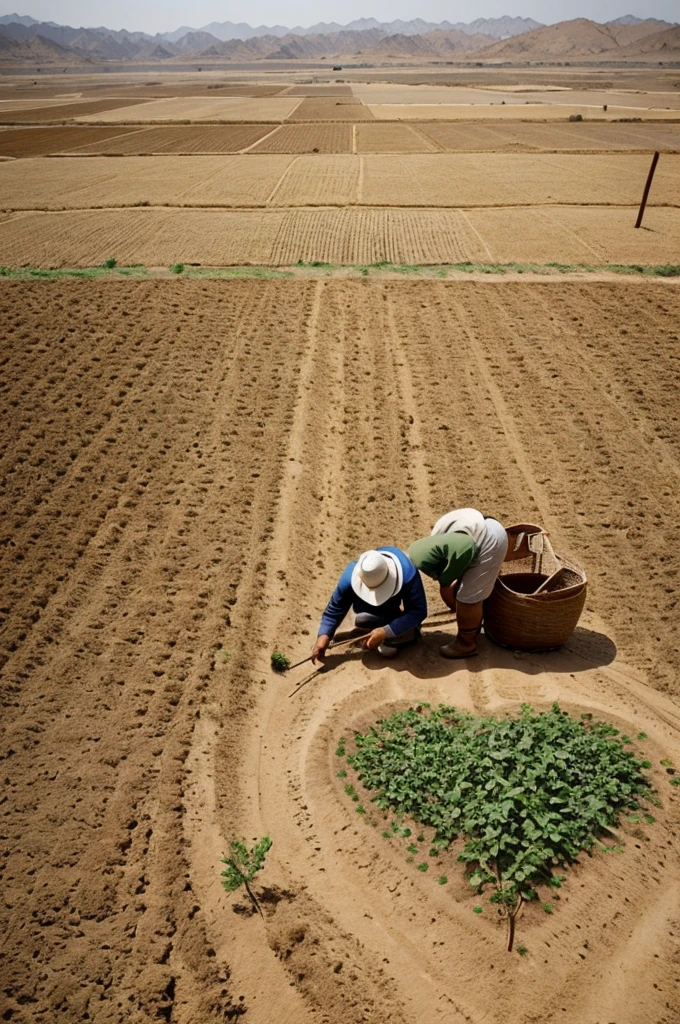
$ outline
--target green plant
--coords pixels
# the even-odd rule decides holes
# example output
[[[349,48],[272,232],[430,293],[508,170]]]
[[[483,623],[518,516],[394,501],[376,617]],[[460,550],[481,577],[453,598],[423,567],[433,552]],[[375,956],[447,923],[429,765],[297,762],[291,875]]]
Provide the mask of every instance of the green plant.
[[[291,664],[290,659],[277,650],[272,652],[270,657],[272,669],[277,672],[282,673],[288,670]]]
[[[243,884],[255,909],[262,915],[261,907],[250,885],[256,873],[260,871],[264,865],[266,856],[272,845],[272,839],[266,836],[261,839],[249,850],[243,841],[232,840],[230,844],[231,856],[222,859],[222,863],[226,865],[226,870],[221,872],[222,884],[225,890],[230,893],[236,891]]]
[[[185,264],[181,263],[176,263],[170,267],[171,273],[179,275],[183,273],[185,269]]]
[[[538,887],[560,888],[565,876],[553,874],[555,867],[572,863],[582,850],[600,849],[616,853],[620,848],[597,841],[607,827],[618,823],[621,812],[638,811],[641,799],[655,796],[642,769],[651,766],[626,748],[618,730],[588,714],[576,719],[554,704],[550,711],[538,713],[525,704],[517,718],[476,717],[441,704],[436,710],[423,704],[397,713],[355,736],[356,751],[347,758],[377,806],[400,816],[391,831],[401,831],[400,822],[406,814],[421,825],[436,829],[431,848],[437,852],[460,839],[458,859],[473,868],[468,882],[478,893],[492,886],[491,900],[509,920],[508,949],[513,947],[515,915],[523,901],[538,899]],[[553,904],[543,904],[548,914]]]
[[[528,955],[528,948],[524,944],[520,944],[517,948],[517,952],[520,956],[525,957]]]
[[[105,269],[114,269],[117,264],[117,260],[112,257],[107,259],[106,259],[103,265]]]

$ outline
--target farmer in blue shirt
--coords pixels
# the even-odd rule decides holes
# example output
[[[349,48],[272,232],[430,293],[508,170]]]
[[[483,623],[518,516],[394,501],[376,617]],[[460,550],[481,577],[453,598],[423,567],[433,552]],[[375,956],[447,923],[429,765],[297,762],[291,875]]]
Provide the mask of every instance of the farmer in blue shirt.
[[[312,661],[324,662],[326,650],[336,631],[350,609],[355,612],[355,625],[361,629],[371,629],[364,643],[365,648],[376,649],[383,658],[397,655],[398,647],[415,639],[427,614],[426,598],[420,574],[406,554],[397,548],[387,547],[367,551],[346,567],[322,616],[317,639],[312,655]]]

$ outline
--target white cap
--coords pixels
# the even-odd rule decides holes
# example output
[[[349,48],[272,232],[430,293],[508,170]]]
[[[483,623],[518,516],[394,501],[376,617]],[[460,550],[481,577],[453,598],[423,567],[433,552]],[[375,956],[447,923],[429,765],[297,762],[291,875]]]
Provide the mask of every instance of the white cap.
[[[355,593],[366,602],[375,606],[383,604],[401,590],[403,582],[403,570],[400,561],[388,552],[370,550],[363,553],[358,559],[352,573],[352,587]]]

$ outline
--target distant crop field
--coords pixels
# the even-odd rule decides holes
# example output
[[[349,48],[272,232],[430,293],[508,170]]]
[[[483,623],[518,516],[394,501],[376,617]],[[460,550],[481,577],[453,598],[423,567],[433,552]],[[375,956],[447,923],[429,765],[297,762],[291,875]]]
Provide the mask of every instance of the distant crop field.
[[[137,130],[133,128],[113,127],[59,126],[61,127],[7,129],[0,132],[0,155],[21,158],[41,156],[48,154],[65,152],[94,144],[106,148],[108,142],[113,139],[121,139]]]
[[[290,121],[329,121],[338,120],[351,122],[358,121],[373,120],[374,116],[370,109],[357,99],[349,98],[315,98],[305,98],[289,117]]]
[[[106,112],[116,109],[124,103],[127,107],[131,107],[144,104],[144,100],[131,98],[123,101],[119,99],[108,99],[81,101],[75,100],[69,103],[55,104],[19,110],[4,110],[0,104],[0,123],[33,123],[70,120],[86,117],[91,118],[97,114],[97,120],[106,120]],[[128,114],[132,118],[132,110]]]
[[[662,150],[680,153],[680,125],[655,122],[639,124],[599,122],[595,124],[586,122],[570,123],[471,124],[446,122],[437,124],[426,123],[419,126],[421,132],[435,143],[437,147],[450,152],[519,152],[523,151],[612,152]]]
[[[316,152],[329,154],[342,153],[352,153],[352,124],[303,124],[299,125],[285,124],[267,136],[253,148],[253,153],[309,153]]]
[[[121,134],[121,129],[98,129],[114,133],[110,140],[105,137],[80,148],[78,152],[84,154],[141,155],[171,154],[180,155],[235,153],[249,147],[271,131],[271,126],[265,125],[191,125],[129,129],[129,134]]]
[[[440,153],[389,155],[251,153],[240,155],[182,157],[178,156],[41,159],[5,162],[0,168],[0,207],[9,210],[51,209],[146,205],[195,206],[254,206],[359,205],[397,207],[473,207],[554,205],[595,206],[608,205],[633,207],[639,202],[649,166],[648,155],[622,154],[510,154]],[[649,203],[654,206],[680,204],[680,155],[664,154],[658,167]]]
[[[211,97],[188,97],[159,99],[146,102],[139,100],[131,100],[104,108],[97,120],[108,122],[135,120],[139,122],[148,121],[237,121],[241,122],[284,121],[302,101],[296,97],[273,97],[251,98],[243,96],[218,95]],[[138,109],[130,109],[130,103],[144,104]]]
[[[404,154],[422,152],[435,152],[438,148],[435,143],[415,127],[399,124],[369,123],[356,125],[356,152],[361,153],[393,153]]]

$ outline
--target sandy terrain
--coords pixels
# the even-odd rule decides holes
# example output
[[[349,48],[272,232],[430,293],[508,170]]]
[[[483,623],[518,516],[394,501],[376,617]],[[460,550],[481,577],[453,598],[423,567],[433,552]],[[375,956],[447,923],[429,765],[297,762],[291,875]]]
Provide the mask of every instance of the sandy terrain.
[[[309,205],[358,205],[467,207],[560,204],[635,206],[640,200],[649,167],[648,154],[503,154],[441,153],[394,155],[312,154],[289,155],[277,152],[227,156],[200,156],[189,160],[180,156],[59,159],[38,159],[9,162],[0,167],[0,208],[15,210],[106,207],[145,205],[197,206]],[[680,155],[664,154],[655,176],[649,204],[677,206],[680,195]],[[125,146],[130,140],[125,137],[119,142]]]
[[[121,264],[170,265],[180,261],[211,266],[251,265],[288,266],[300,260],[337,264],[406,263],[497,262],[590,264],[676,264],[680,247],[680,209],[650,207],[645,214],[644,230],[634,230],[636,211],[626,208],[548,207],[456,210],[341,208],[322,210],[279,209],[232,211],[216,209],[126,209],[56,213],[20,213],[0,220],[0,244],[4,266],[98,266],[113,255]]]
[[[675,1024],[680,1013],[677,984],[680,802],[658,760],[680,757],[677,615],[678,289],[668,283],[566,284],[299,281],[2,283],[4,400],[11,414],[2,418],[4,741],[2,1014],[18,1024],[43,1020],[211,1024],[245,1015],[252,1024],[384,1024],[595,1024]],[[552,917],[530,905],[517,924],[528,956],[506,954],[503,927],[489,910],[478,917],[458,864],[447,865],[448,887],[407,865],[404,850],[354,813],[337,776],[337,739],[388,710],[420,699],[451,702],[481,712],[552,701],[598,713],[636,734],[643,729],[662,803],[651,827],[622,826],[623,854],[585,858],[572,869]],[[449,506],[476,502],[505,519],[543,522],[557,547],[585,564],[590,596],[580,628],[561,653],[515,657],[482,639],[482,656],[468,667],[444,662],[436,653],[447,628],[432,617],[422,644],[389,666],[375,657],[344,656],[289,700],[305,669],[282,679],[270,674],[267,655],[276,643],[293,657],[307,654],[320,610],[344,562],[359,549],[386,539],[405,546]],[[264,917],[244,915],[219,886],[220,859],[231,837],[267,834],[275,840],[263,873]]]

